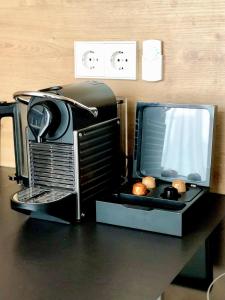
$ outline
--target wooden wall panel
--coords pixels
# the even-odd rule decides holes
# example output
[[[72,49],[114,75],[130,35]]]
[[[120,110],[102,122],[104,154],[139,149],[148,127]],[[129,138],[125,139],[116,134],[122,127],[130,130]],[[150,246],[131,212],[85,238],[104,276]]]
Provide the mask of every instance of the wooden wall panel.
[[[38,89],[53,85],[70,83],[74,81],[73,68],[73,40],[137,40],[139,51],[138,57],[139,63],[138,80],[134,81],[105,80],[118,95],[128,96],[129,102],[129,114],[130,152],[132,147],[133,123],[133,117],[136,99],[170,102],[211,103],[218,105],[215,163],[213,175],[213,190],[225,194],[225,57],[225,2],[221,0],[192,0],[188,1],[170,0],[161,1],[157,0],[90,0],[35,0],[1,0],[0,8],[0,99],[11,101],[13,92],[23,89]],[[142,82],[140,78],[141,40],[154,38],[163,40],[164,44],[165,65],[164,80],[157,83]],[[1,134],[1,144],[0,165],[13,166],[13,153],[10,138],[13,130],[6,125],[6,129]]]

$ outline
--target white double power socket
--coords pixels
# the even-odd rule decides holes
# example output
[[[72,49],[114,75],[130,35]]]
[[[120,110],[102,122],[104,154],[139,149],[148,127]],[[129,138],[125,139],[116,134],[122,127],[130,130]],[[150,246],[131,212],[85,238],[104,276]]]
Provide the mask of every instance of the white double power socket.
[[[136,41],[122,41],[118,42],[114,41],[110,42],[106,41],[104,42],[92,41],[90,42],[86,41],[78,42],[74,42],[75,72],[75,78],[93,78],[116,79],[121,79],[136,80]]]

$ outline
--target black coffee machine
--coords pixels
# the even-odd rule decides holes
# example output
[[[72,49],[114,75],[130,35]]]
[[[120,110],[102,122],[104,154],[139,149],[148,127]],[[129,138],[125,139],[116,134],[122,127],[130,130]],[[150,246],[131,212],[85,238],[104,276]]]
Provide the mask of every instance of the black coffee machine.
[[[52,88],[34,92],[16,92],[13,97],[19,102],[27,104],[27,123],[26,138],[28,173],[29,187],[18,192],[12,197],[11,206],[14,210],[31,215],[31,217],[68,223],[79,221],[94,210],[95,205],[94,200],[101,195],[111,193],[118,181],[120,169],[119,165],[120,147],[119,120],[117,116],[117,103],[116,98],[110,88],[103,83],[92,81]]]

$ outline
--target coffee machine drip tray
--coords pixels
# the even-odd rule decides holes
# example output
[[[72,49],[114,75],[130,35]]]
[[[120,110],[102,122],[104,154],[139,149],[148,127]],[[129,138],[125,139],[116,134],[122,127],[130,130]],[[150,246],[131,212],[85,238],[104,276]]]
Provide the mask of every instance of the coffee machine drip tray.
[[[71,195],[71,191],[61,190],[52,190],[40,187],[31,187],[26,189],[25,189],[15,194],[13,198],[14,201],[19,203],[34,204],[42,204],[57,201],[70,195]]]
[[[64,189],[50,189],[39,186],[35,186],[20,191],[13,196],[11,203],[11,207],[15,210],[29,215],[33,218],[35,218],[64,223],[68,224],[74,222],[77,209],[77,194],[73,191],[68,190]]]

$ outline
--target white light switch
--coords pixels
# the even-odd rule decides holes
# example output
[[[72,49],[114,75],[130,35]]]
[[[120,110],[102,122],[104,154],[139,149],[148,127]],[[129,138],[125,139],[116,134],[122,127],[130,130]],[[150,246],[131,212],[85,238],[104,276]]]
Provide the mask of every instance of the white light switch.
[[[145,40],[147,41],[143,41],[142,64],[142,80],[151,81],[158,81],[162,80],[163,74],[163,64],[162,45],[162,41],[158,40]]]

